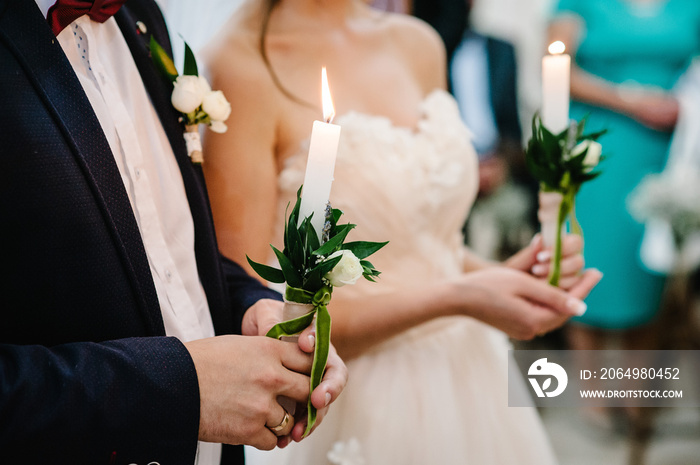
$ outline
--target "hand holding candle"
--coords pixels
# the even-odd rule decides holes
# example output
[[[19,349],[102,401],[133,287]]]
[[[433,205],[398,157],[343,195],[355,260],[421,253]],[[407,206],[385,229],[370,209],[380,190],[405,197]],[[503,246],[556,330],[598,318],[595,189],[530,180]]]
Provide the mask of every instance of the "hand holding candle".
[[[252,261],[248,258],[249,265],[264,279],[274,283],[286,283],[284,321],[275,325],[266,335],[275,338],[293,338],[311,324],[315,325],[316,337],[310,380],[310,394],[319,386],[323,377],[330,346],[331,319],[327,308],[335,285],[353,284],[361,276],[373,283],[380,273],[366,258],[382,248],[386,243],[359,241],[344,243],[348,233],[354,228],[354,224],[337,224],[343,212],[337,209],[329,209],[329,216],[326,224],[326,215],[341,127],[331,124],[334,111],[324,67],[322,72],[322,97],[325,122],[315,121],[313,125],[306,171],[303,187],[297,193],[297,200],[285,223],[284,246],[282,251],[271,245],[280,265],[280,269]],[[307,408],[307,425],[304,436],[310,433],[316,422],[317,411],[309,397]],[[292,411],[292,406],[281,400],[286,411]]]
[[[552,265],[549,282],[554,285],[558,285],[560,274],[560,264],[562,256],[562,236],[565,223],[569,219],[573,233],[582,234],[575,216],[575,197],[583,183],[593,179],[601,173],[593,171],[599,160],[601,147],[596,141],[605,131],[591,134],[584,134],[585,118],[581,121],[570,121],[569,116],[570,56],[563,53],[565,49],[563,42],[554,42],[549,49],[551,54],[542,58],[542,89],[543,95],[541,116],[536,114],[533,119],[532,134],[526,153],[526,161],[529,171],[540,182],[540,208],[538,214],[541,224],[544,246],[552,248]]]

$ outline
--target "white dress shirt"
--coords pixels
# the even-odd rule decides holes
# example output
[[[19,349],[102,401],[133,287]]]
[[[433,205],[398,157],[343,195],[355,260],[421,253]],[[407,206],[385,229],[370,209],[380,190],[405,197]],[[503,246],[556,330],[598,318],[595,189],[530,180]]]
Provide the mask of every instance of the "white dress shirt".
[[[78,77],[105,134],[127,192],[142,238],[156,290],[167,335],[176,337],[184,342],[214,336],[214,329],[205,294],[199,280],[194,249],[194,226],[181,175],[170,144],[143,84],[128,47],[114,19],[110,19],[103,24],[94,22],[87,16],[82,16],[66,27],[57,38]],[[221,448],[219,444],[199,443],[196,464],[214,465],[220,462]],[[56,0],[35,0],[44,14]]]

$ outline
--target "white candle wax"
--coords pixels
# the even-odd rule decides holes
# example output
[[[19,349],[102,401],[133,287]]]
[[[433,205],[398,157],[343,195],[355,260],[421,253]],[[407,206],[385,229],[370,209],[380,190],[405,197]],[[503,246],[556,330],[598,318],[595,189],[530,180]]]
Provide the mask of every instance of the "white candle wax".
[[[326,122],[314,121],[311,136],[306,170],[302,192],[299,218],[300,222],[313,213],[311,221],[321,243],[323,227],[325,223],[325,212],[329,199],[340,133],[340,126],[330,124],[335,114],[327,79],[325,66],[322,70],[322,95],[323,111]]]
[[[567,128],[569,124],[570,73],[571,57],[563,52],[564,44],[560,42],[556,42],[550,45],[550,54],[542,58],[542,105],[541,116],[543,125],[554,134],[559,133]]]
[[[313,213],[311,222],[320,240],[325,220],[325,210],[329,199],[332,182],[336,156],[340,134],[340,126],[319,121],[314,121],[311,137],[307,164],[302,193],[299,217],[301,221]]]

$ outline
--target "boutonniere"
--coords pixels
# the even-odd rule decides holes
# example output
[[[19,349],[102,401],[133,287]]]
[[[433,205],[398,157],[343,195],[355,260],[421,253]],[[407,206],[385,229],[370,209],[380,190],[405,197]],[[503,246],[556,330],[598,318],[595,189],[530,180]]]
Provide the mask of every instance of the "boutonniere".
[[[337,224],[343,212],[327,205],[324,231],[320,239],[311,221],[311,216],[300,219],[301,187],[297,193],[297,201],[285,225],[284,246],[282,252],[271,245],[281,268],[270,267],[247,258],[251,266],[263,279],[275,283],[286,283],[284,313],[286,320],[276,325],[267,333],[267,337],[278,338],[294,337],[313,323],[316,329],[316,341],[311,374],[310,393],[320,384],[326,365],[331,340],[331,319],[327,308],[334,288],[353,284],[362,277],[374,283],[380,272],[366,259],[389,242],[345,242],[347,234],[357,226],[353,224]],[[307,405],[307,427],[304,435],[308,434],[315,424],[317,412],[309,397]]]
[[[553,285],[558,285],[560,274],[562,231],[565,223],[568,219],[573,233],[582,235],[582,230],[575,216],[575,197],[583,183],[595,178],[602,173],[594,170],[603,157],[601,144],[596,141],[606,130],[590,134],[584,134],[585,118],[579,122],[572,121],[567,129],[557,134],[550,132],[542,123],[538,114],[533,117],[532,128],[532,135],[526,151],[526,163],[530,172],[540,184],[539,201],[540,205],[539,216],[545,246],[554,246],[551,272],[548,281]]]
[[[150,44],[151,56],[156,66],[173,84],[173,91],[171,97],[171,103],[176,110],[181,113],[180,120],[184,123],[185,129],[183,136],[186,142],[188,155],[193,163],[198,164],[203,163],[202,146],[198,128],[198,124],[207,124],[212,131],[219,133],[226,133],[227,127],[224,122],[229,116],[231,112],[231,106],[221,91],[211,89],[210,85],[204,77],[199,75],[195,57],[190,47],[185,42],[185,54],[183,72],[182,76],[178,72],[173,61],[158,42],[151,35]]]

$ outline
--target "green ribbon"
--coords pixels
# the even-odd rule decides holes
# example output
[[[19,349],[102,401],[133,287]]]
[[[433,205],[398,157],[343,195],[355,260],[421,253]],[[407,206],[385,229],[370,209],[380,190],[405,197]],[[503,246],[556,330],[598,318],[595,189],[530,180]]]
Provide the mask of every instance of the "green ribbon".
[[[332,286],[324,286],[313,294],[307,290],[286,286],[285,297],[288,301],[303,304],[312,304],[313,308],[310,312],[299,317],[276,324],[268,332],[266,336],[278,339],[297,335],[315,321],[316,339],[310,379],[310,389],[307,404],[307,426],[303,437],[308,435],[316,422],[317,410],[311,403],[311,393],[321,383],[326,366],[330,347],[331,319],[327,307],[331,299],[332,291]]]

